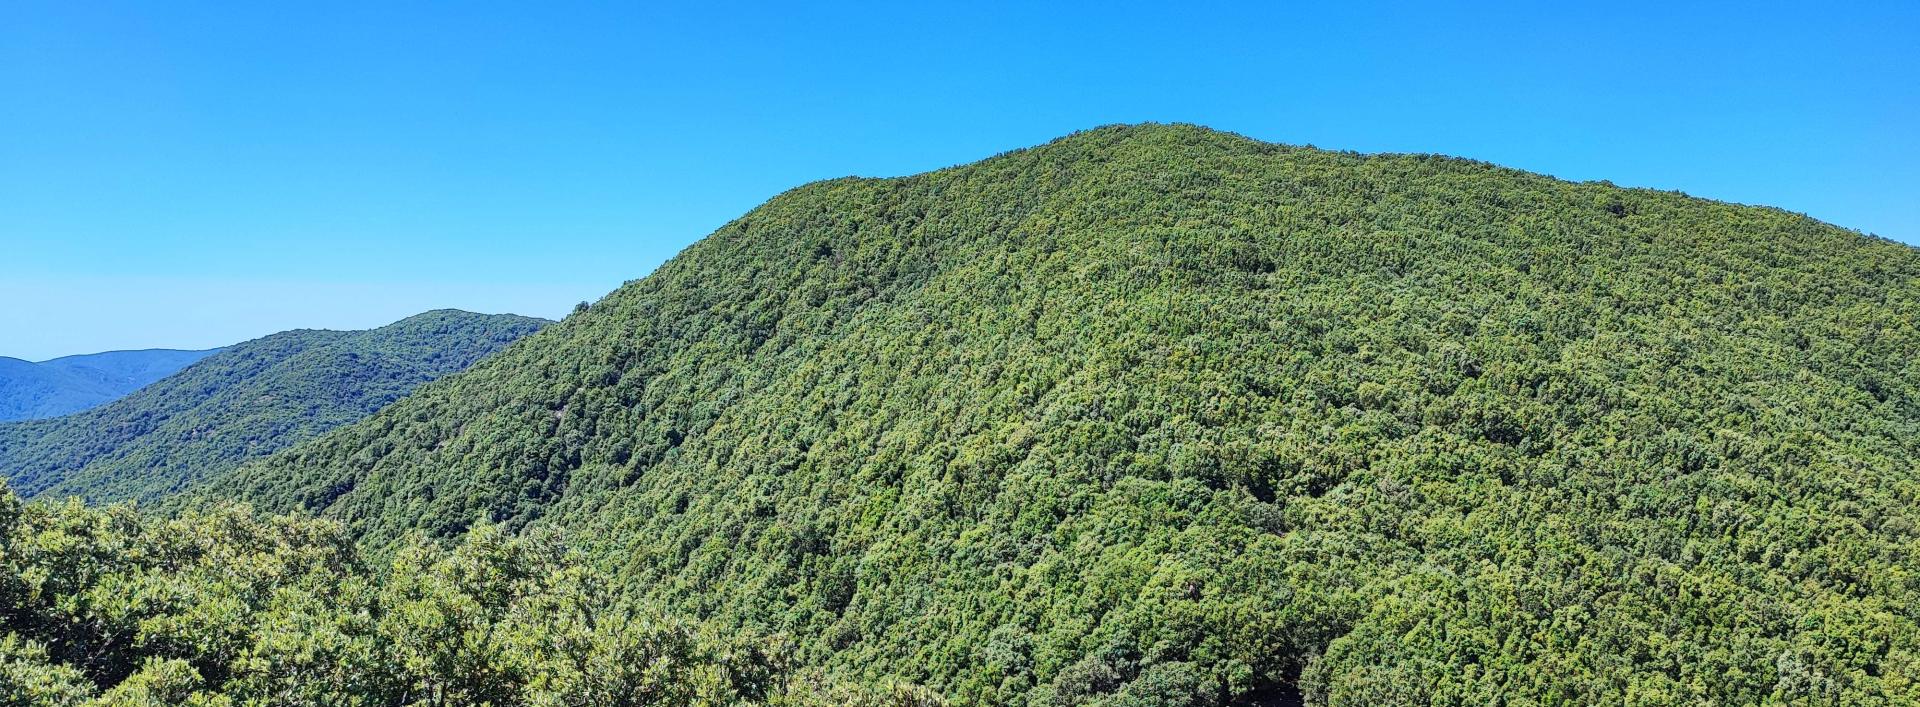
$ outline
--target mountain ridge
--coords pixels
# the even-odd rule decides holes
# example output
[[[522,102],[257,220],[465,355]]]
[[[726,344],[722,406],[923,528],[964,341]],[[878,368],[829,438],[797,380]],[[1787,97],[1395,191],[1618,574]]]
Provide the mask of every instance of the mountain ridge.
[[[450,537],[481,521],[564,532],[636,592],[727,631],[787,636],[803,664],[859,679],[918,682],[960,704],[1235,704],[1295,688],[1314,704],[1680,701],[1751,703],[1829,695],[1917,700],[1920,589],[1899,569],[1920,553],[1920,449],[1920,333],[1907,313],[1920,305],[1920,251],[1782,211],[1552,178],[1453,158],[1356,154],[1274,145],[1188,126],[1107,126],[969,164],[901,178],[824,180],[786,191],[577,314],[360,422],[225,475],[219,488],[270,510],[316,512],[379,547],[419,532]]]
[[[174,493],[241,460],[265,454],[363,416],[424,382],[460,368],[542,325],[545,320],[509,315],[485,315],[453,310],[432,310],[368,331],[295,329],[228,347],[173,376],[118,401],[66,417],[0,425],[0,471],[23,496],[76,494],[91,501],[152,500]]]
[[[160,379],[218,350],[143,349],[114,351],[66,356],[35,362],[0,356],[0,421],[54,417],[98,406],[123,396]]]

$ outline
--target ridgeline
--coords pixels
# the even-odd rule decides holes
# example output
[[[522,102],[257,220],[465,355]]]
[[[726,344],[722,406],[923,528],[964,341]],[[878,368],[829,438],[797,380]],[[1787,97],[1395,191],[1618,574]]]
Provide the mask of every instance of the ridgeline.
[[[231,346],[157,383],[105,406],[58,418],[0,424],[0,472],[16,492],[26,496],[77,496],[91,502],[130,500],[152,501],[180,492],[198,481],[365,417],[426,382],[460,369],[545,325],[540,319],[444,310],[416,315],[384,327],[363,331],[296,330]]]
[[[193,503],[239,498],[268,511],[318,514],[380,557],[409,557],[420,540],[504,531],[556,538],[622,596],[736,640],[779,647],[779,674],[814,674],[822,685],[912,686],[891,703],[937,697],[957,705],[1520,704],[1894,704],[1920,702],[1920,298],[1920,251],[1781,211],[1551,178],[1448,157],[1340,153],[1270,144],[1186,125],[1105,127],[972,164],[904,178],[825,180],[782,194],[586,309],[361,421],[198,486]]]

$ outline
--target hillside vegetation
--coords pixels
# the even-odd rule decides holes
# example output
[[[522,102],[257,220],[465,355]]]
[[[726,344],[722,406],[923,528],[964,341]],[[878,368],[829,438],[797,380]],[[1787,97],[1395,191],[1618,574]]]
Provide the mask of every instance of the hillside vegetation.
[[[361,422],[220,478],[216,493],[334,520],[381,556],[404,553],[413,532],[456,539],[479,523],[557,534],[638,598],[718,632],[790,640],[794,664],[847,682],[911,682],[960,705],[1224,705],[1292,699],[1327,705],[1915,704],[1920,684],[1920,251],[1785,212],[1549,178],[1453,158],[1340,153],[1268,144],[1190,126],[1107,127],[969,165],[905,178],[828,180],[784,193],[576,315]]]
[[[133,351],[117,351],[63,357],[36,363],[0,356],[0,421],[54,417],[94,407],[116,399],[163,378],[216,351],[196,351],[152,349]]]
[[[25,496],[77,496],[90,501],[149,500],[179,492],[199,480],[367,416],[421,384],[462,368],[542,326],[546,321],[510,315],[486,315],[446,310],[417,315],[384,327],[363,331],[297,330],[232,346],[132,395],[99,408],[59,418],[0,424],[0,474]]]
[[[451,549],[415,538],[385,563],[370,563],[335,523],[299,517],[258,517],[242,507],[223,506],[166,520],[145,519],[126,505],[94,510],[77,503],[24,505],[9,492],[0,496],[0,704],[60,707],[295,705],[804,705],[917,704],[924,699],[910,689],[868,690],[789,673],[779,644],[703,634],[619,593],[609,577],[586,566],[550,536],[509,537],[494,526],[476,527]]]

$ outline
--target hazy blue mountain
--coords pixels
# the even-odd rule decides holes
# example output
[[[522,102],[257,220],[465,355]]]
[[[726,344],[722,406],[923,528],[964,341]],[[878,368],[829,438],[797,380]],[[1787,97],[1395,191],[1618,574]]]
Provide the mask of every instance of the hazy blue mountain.
[[[67,356],[44,361],[38,365],[66,371],[131,392],[164,378],[220,350],[216,348],[205,350],[146,349]]]
[[[294,330],[230,346],[153,385],[104,406],[60,418],[0,423],[0,474],[22,495],[80,496],[90,500],[147,499],[177,491],[208,475],[365,417],[423,383],[460,369],[548,323],[536,318],[438,310],[366,331]],[[65,367],[39,366],[74,379],[121,382],[152,374],[134,360],[115,355],[58,360]]]
[[[194,351],[161,349],[118,351],[64,357],[38,363],[0,356],[0,420],[34,419],[64,415],[88,409],[110,402],[174,373],[219,350]]]

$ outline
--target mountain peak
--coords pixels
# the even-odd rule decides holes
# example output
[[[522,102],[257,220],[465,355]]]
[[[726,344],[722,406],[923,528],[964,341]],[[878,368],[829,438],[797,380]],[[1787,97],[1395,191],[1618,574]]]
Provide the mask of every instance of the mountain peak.
[[[1630,675],[1720,704],[1766,702],[1800,627],[1839,606],[1916,637],[1914,621],[1873,607],[1920,605],[1912,586],[1856,578],[1893,575],[1916,548],[1913,467],[1920,454],[1920,396],[1909,365],[1920,331],[1895,324],[1920,302],[1920,252],[1782,212],[1554,179],[1462,160],[1291,149],[1191,125],[1098,127],[1031,149],[909,177],[815,182],[767,202],[566,322],[336,433],[232,473],[218,487],[264,506],[339,518],[375,547],[419,531],[450,536],[479,521],[554,527],[654,601],[735,631],[789,636],[813,668],[918,681],[964,704],[1212,704],[1251,701],[1298,684],[1324,701],[1366,703],[1380,686],[1436,685],[1493,664],[1504,683],[1420,701],[1469,701],[1506,693],[1603,704],[1626,698],[1580,675]],[[1713,644],[1712,611],[1666,594],[1674,585],[1770,599],[1767,617],[1745,624],[1753,650],[1732,657]],[[1884,687],[1859,660],[1878,647],[1791,653],[1820,675],[1856,675],[1864,695]],[[1779,497],[1881,520],[1840,533],[1811,515],[1777,513]],[[1851,557],[1847,577],[1759,557]],[[1526,655],[1504,653],[1504,635],[1543,636]]]

